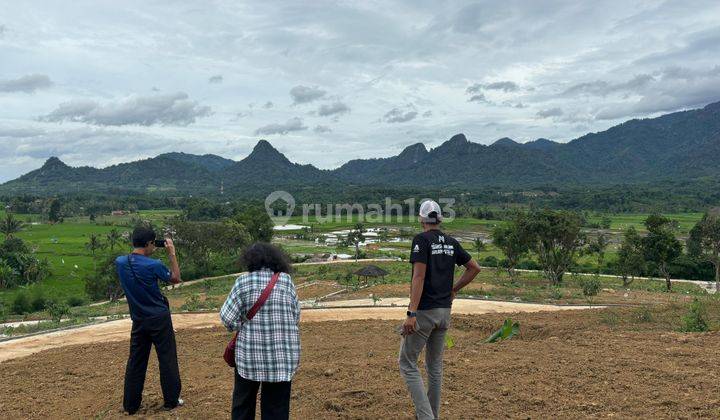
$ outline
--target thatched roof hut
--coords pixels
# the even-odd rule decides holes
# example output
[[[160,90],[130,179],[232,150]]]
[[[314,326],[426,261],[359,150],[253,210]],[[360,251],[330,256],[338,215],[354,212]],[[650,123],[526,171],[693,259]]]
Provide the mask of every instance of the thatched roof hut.
[[[367,265],[356,271],[354,274],[358,276],[358,280],[359,279],[364,277],[366,281],[370,278],[379,277],[383,278],[389,273],[378,266],[372,265]]]

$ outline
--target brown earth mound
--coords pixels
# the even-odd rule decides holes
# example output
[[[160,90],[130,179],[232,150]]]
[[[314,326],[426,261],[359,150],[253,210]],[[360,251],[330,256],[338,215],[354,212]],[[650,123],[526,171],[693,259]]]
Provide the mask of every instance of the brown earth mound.
[[[484,338],[503,321],[504,315],[456,316],[451,332],[456,345],[447,351],[442,415],[446,418],[560,418],[612,417],[673,418],[720,417],[720,378],[715,363],[720,355],[720,334],[683,334],[664,331],[658,322],[627,328],[621,325],[607,326],[608,320],[630,314],[629,310],[582,311],[518,314],[512,317],[521,323],[521,337],[499,344],[483,344]],[[365,321],[302,323],[303,356],[300,370],[292,387],[292,418],[412,418],[412,407],[397,368],[398,336],[394,333],[395,321]],[[57,348],[0,364],[0,412],[3,418],[114,418],[124,416],[120,409],[124,366],[128,348],[127,341]],[[185,406],[172,412],[162,411],[156,360],[151,357],[142,416],[174,418],[228,418],[233,374],[219,357],[230,334],[218,328],[178,331],[178,342]]]

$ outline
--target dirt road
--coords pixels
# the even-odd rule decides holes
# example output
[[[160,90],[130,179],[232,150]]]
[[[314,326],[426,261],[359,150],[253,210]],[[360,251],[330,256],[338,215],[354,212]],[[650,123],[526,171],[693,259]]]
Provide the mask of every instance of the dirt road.
[[[129,319],[118,320],[61,331],[21,338],[0,343],[0,363],[5,361],[22,357],[48,349],[72,345],[127,340],[131,323]],[[373,306],[370,299],[335,301],[310,309],[302,309],[301,322],[340,321],[373,319],[386,320],[401,320],[404,315],[408,302],[407,298],[383,299],[384,306]],[[565,306],[504,302],[485,301],[466,299],[456,299],[453,309],[454,314],[475,315],[479,314],[552,311],[591,308],[586,306]],[[218,313],[173,314],[173,322],[176,329],[199,329],[220,326]]]

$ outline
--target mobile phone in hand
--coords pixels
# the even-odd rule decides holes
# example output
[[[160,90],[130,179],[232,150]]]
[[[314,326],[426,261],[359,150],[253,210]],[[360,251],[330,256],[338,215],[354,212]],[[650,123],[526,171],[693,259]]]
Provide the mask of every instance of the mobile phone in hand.
[[[155,247],[162,248],[164,248],[166,243],[166,240],[164,239],[160,239],[162,240],[155,240],[154,243]]]

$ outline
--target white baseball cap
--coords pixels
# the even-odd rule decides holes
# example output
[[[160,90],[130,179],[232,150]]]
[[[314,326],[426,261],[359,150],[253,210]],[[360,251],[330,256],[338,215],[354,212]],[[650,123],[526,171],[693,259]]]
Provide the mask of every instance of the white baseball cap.
[[[442,216],[441,209],[440,205],[436,202],[432,200],[426,200],[421,203],[419,211],[419,215],[422,221],[426,223],[438,223],[442,221]]]

